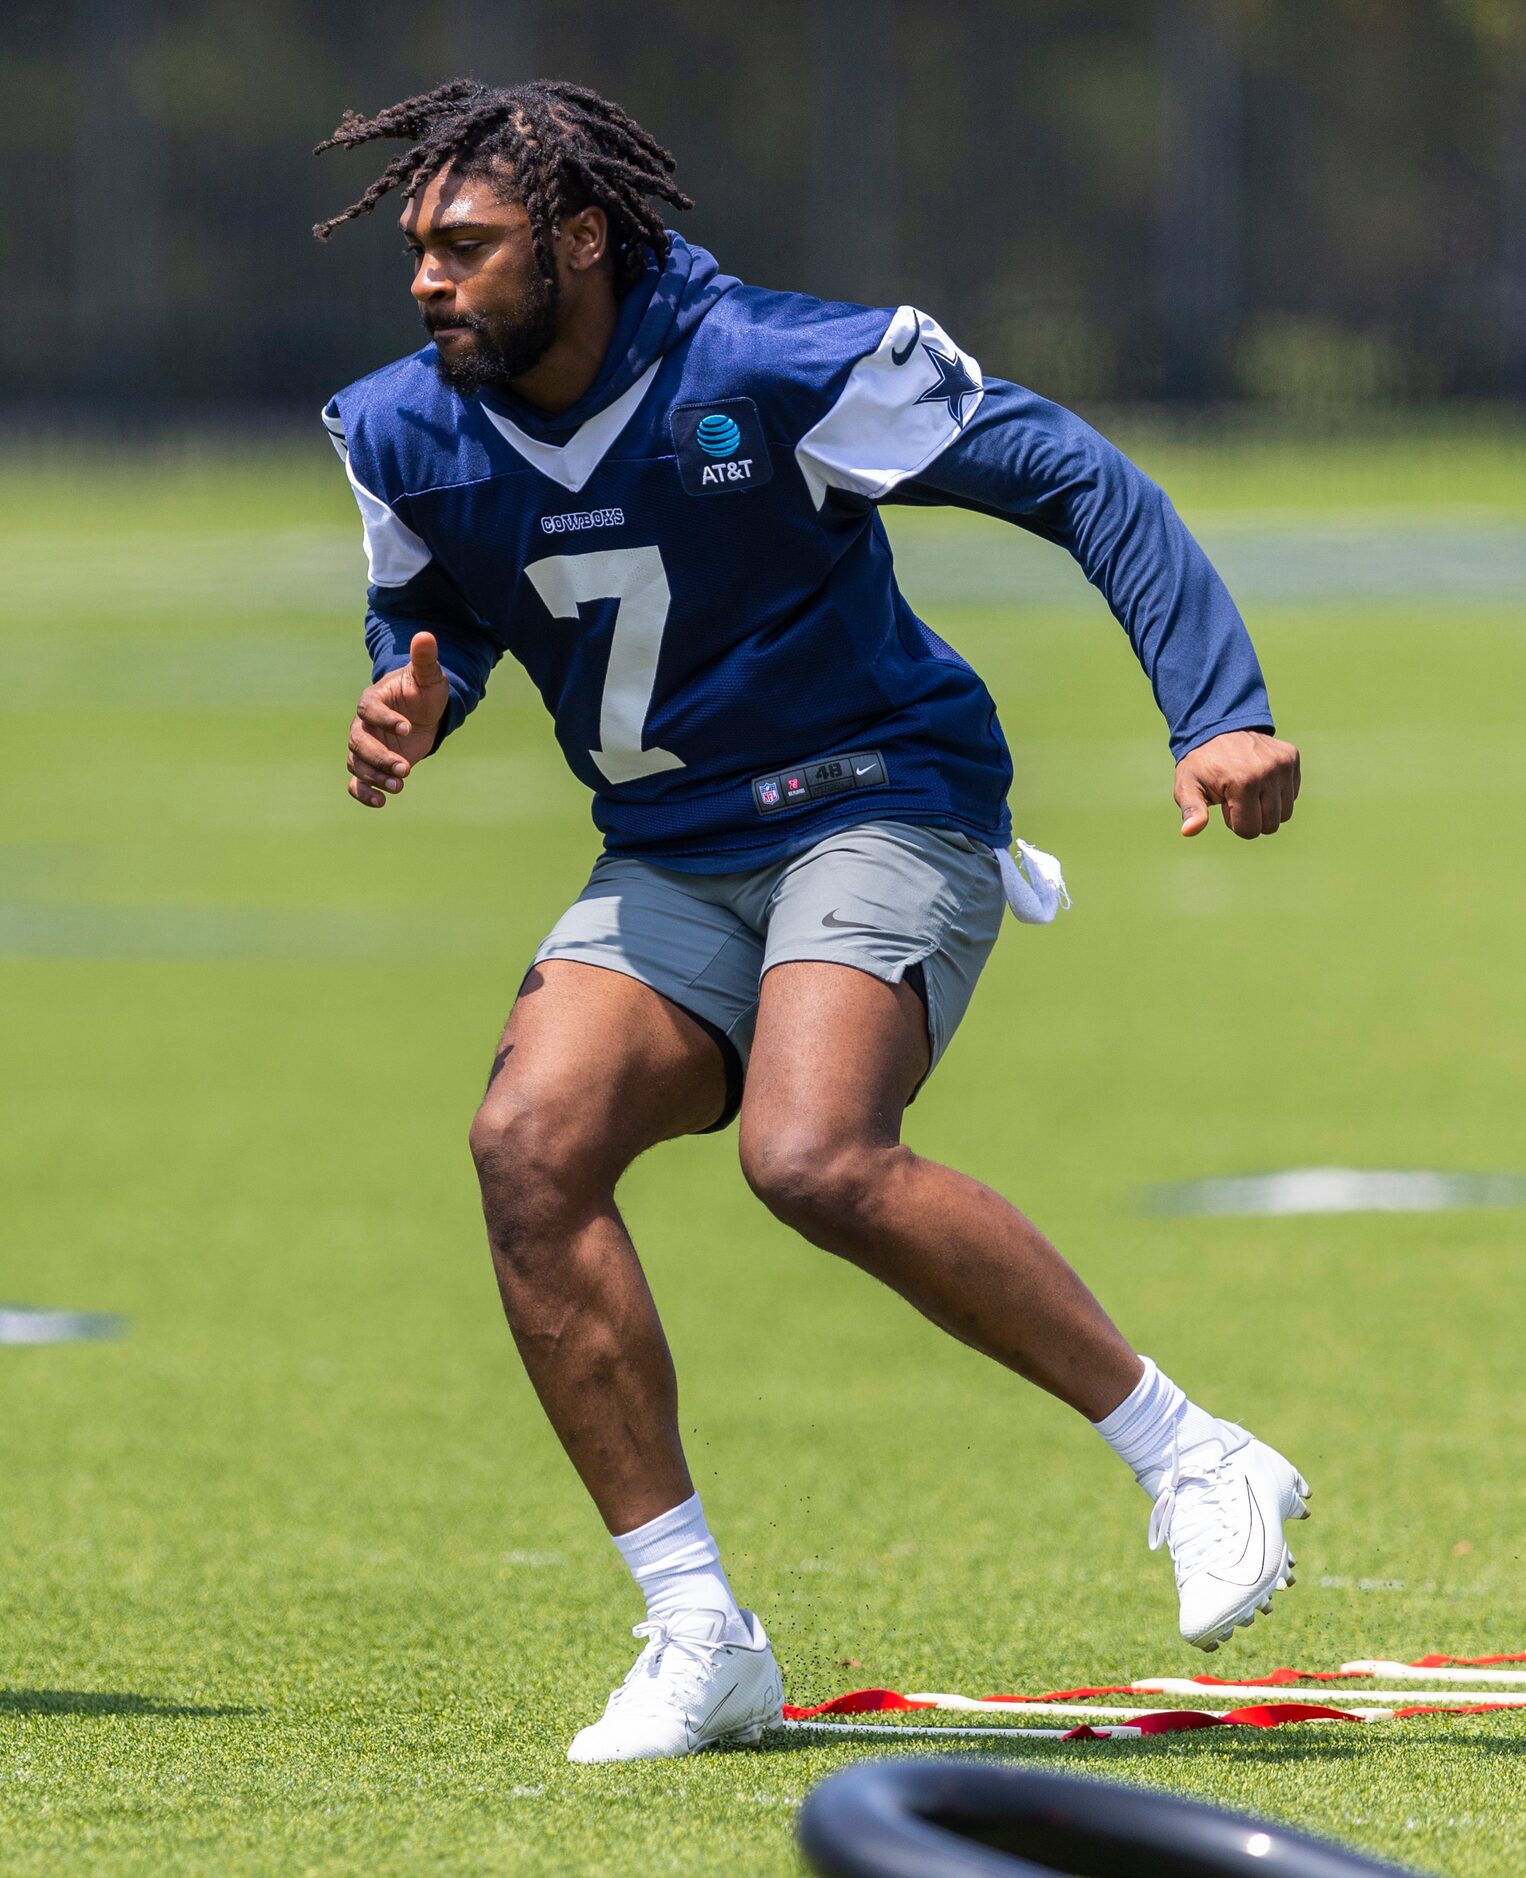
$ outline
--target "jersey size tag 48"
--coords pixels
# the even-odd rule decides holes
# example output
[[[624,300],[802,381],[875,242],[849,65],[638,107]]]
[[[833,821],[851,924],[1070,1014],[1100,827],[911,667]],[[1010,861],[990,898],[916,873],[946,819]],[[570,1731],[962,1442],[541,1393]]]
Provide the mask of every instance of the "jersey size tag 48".
[[[755,403],[751,398],[741,397],[714,402],[675,406],[670,414],[670,427],[683,486],[689,494],[738,493],[764,485],[772,478],[772,466]]]

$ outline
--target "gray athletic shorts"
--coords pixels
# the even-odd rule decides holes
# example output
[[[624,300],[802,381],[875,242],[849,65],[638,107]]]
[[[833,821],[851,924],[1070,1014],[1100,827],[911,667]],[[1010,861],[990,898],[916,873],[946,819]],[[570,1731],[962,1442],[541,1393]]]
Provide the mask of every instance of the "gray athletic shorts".
[[[726,874],[681,873],[632,856],[602,855],[583,892],[539,948],[533,963],[562,958],[615,970],[646,984],[696,1019],[719,1044],[727,1065],[728,1101],[717,1129],[735,1117],[753,1034],[762,976],[773,964],[824,960],[854,967],[893,985],[908,978],[924,1001],[934,1068],[962,1018],[1000,928],[1006,902],[993,850],[954,830],[883,820],[840,829],[800,854],[764,867]]]

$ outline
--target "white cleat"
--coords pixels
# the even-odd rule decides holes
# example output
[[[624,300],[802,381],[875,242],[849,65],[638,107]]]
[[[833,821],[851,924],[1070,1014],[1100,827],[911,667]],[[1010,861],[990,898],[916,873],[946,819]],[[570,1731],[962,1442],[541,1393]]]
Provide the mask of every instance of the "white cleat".
[[[782,1719],[782,1681],[769,1641],[755,1614],[741,1612],[747,1635],[742,1639],[721,1613],[686,1613],[675,1629],[654,1621],[637,1625],[632,1634],[649,1640],[624,1682],[612,1692],[601,1719],[578,1732],[567,1751],[570,1762],[597,1763],[680,1756],[721,1744],[756,1745],[765,1727],[778,1726]]]
[[[1270,1613],[1273,1592],[1292,1586],[1294,1561],[1283,1536],[1283,1521],[1308,1518],[1309,1485],[1288,1460],[1235,1424],[1219,1422],[1222,1440],[1203,1442],[1174,1456],[1153,1508],[1149,1530],[1150,1549],[1167,1544],[1173,1560],[1180,1601],[1180,1631],[1185,1640],[1209,1652],[1261,1613]]]

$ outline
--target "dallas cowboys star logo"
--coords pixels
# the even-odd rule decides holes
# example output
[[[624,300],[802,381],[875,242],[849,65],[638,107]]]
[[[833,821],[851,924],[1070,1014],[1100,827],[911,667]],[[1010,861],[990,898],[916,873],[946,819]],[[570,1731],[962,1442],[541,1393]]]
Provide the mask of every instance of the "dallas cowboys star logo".
[[[925,390],[917,399],[917,403],[945,403],[956,426],[962,428],[964,421],[962,406],[964,397],[978,393],[980,386],[970,377],[959,357],[943,354],[924,341],[923,348],[939,375],[937,383]]]

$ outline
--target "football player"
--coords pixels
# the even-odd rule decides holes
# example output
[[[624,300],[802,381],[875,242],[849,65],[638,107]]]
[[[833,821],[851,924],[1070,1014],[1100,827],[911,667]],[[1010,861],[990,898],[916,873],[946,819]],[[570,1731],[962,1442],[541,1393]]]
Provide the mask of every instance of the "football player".
[[[927,312],[832,303],[743,284],[667,228],[653,201],[684,210],[670,153],[614,103],[571,83],[492,88],[462,79],[342,126],[319,150],[395,137],[406,148],[322,235],[396,191],[426,345],[339,393],[323,412],[364,519],[372,673],[349,730],[350,795],[378,809],[462,726],[506,652],[540,688],[568,765],[589,788],[604,846],[583,892],[539,946],[514,1004],[470,1138],[505,1312],[538,1396],[648,1604],[639,1661],[568,1752],[577,1761],[635,1760],[752,1739],[780,1716],[781,1682],[762,1623],[735,1598],[684,1460],[670,1351],[614,1194],[623,1170],[656,1142],[740,1123],[740,1162],[753,1191],[780,1220],[894,1288],[940,1326],[1051,1393],[1092,1422],[1154,1502],[1149,1541],[1173,1554],[1184,1638],[1212,1650],[1292,1580],[1283,1521],[1306,1514],[1307,1483],[1274,1449],[1200,1407],[1125,1338],[1043,1234],[1001,1195],[901,1143],[902,1113],[950,1044],[1010,903],[1021,918],[1051,919],[1064,888],[1051,859],[1012,841],[1009,754],[986,686],[899,594],[881,506],[952,504],[1016,524],[1067,548],[1123,625],[1168,724],[1183,834],[1198,835],[1216,804],[1239,837],[1271,835],[1294,813],[1300,757],[1274,730],[1257,657],[1227,590],[1158,487],[1079,418],[982,368]]]

